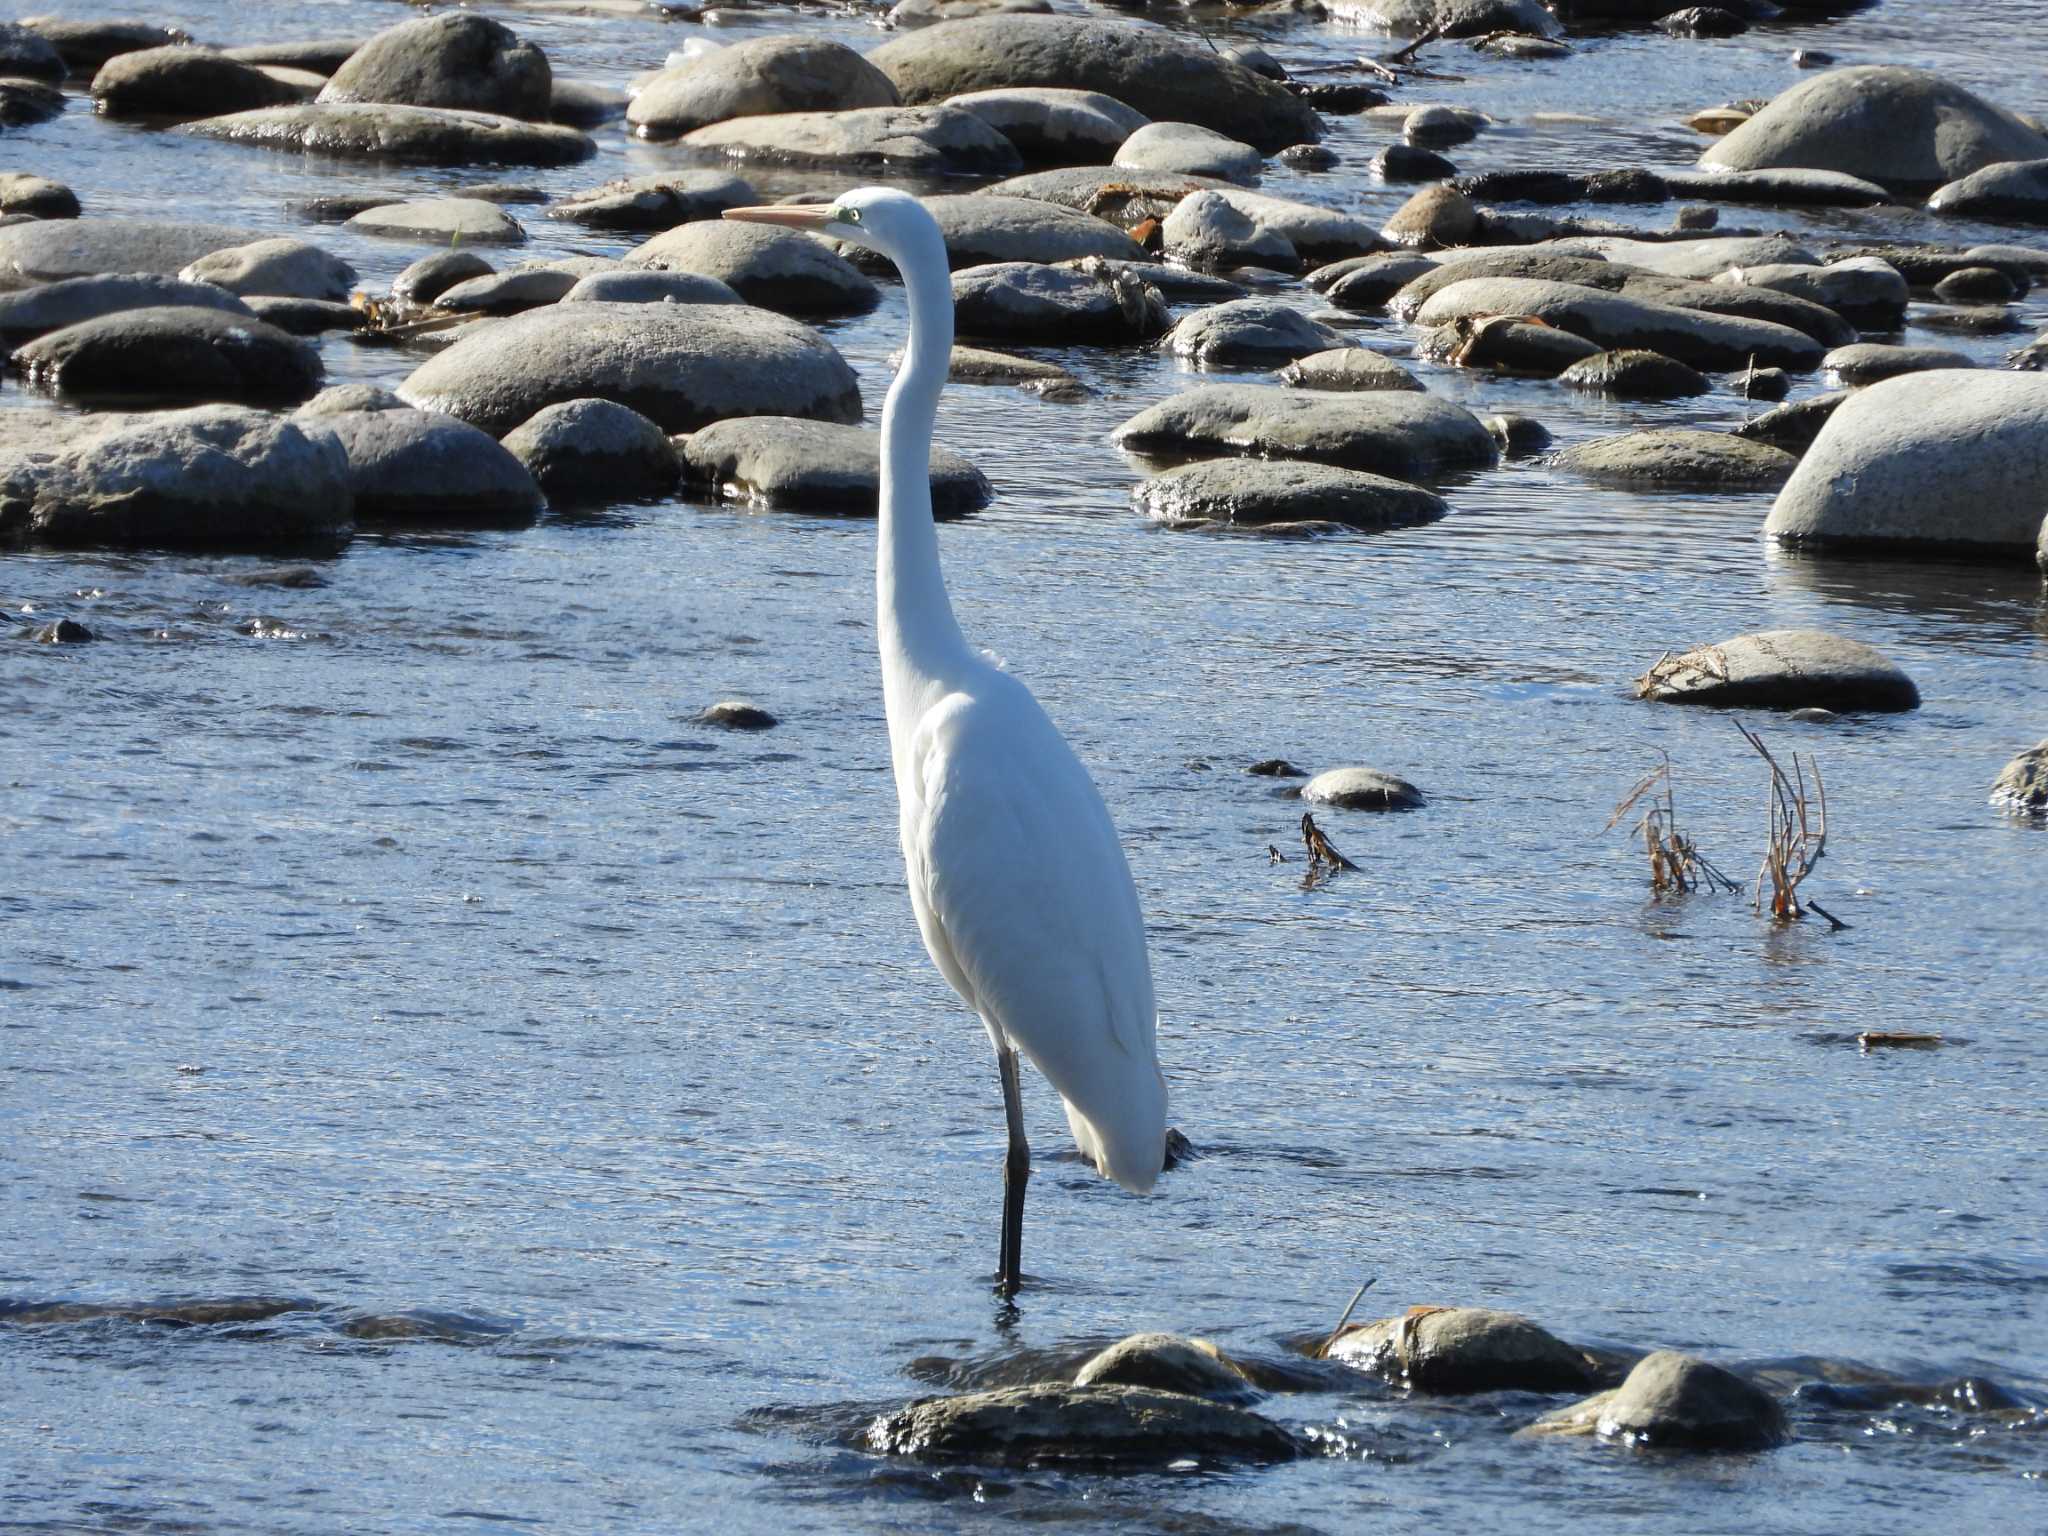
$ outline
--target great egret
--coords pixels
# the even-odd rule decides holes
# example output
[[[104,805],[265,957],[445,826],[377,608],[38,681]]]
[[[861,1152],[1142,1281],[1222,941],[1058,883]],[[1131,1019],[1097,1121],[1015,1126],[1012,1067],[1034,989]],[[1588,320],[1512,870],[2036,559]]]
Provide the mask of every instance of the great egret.
[[[1101,1173],[1134,1192],[1149,1191],[1165,1163],[1167,1093],[1156,1055],[1154,993],[1141,910],[1115,828],[1091,778],[1025,686],[967,646],[944,588],[930,497],[929,458],[937,401],[949,371],[954,314],[946,248],[938,224],[915,198],[889,188],[850,191],[831,205],[727,209],[726,218],[810,231],[867,247],[894,262],[906,286],[910,316],[909,345],[882,412],[877,580],[878,638],[907,886],[923,940],[939,971],[983,1021],[995,1049],[1009,1134],[997,1290],[1012,1297],[1020,1284],[1021,1225],[1030,1154],[1022,1119],[1017,1053],[1021,1049],[1061,1094],[1074,1140]]]

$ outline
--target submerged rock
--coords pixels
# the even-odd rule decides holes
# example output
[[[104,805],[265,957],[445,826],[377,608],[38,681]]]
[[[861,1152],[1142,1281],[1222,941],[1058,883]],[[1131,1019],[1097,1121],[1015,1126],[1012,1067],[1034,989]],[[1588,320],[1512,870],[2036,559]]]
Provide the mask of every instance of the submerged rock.
[[[1325,523],[1356,527],[1408,526],[1437,520],[1449,510],[1442,498],[1418,486],[1381,475],[1322,464],[1285,460],[1229,460],[1200,461],[1170,469],[1136,487],[1132,498],[1146,515],[1168,523],[1218,522],[1256,526],[1276,524]]]
[[[864,312],[878,303],[879,291],[873,282],[824,242],[798,231],[748,223],[708,220],[677,226],[637,246],[623,258],[626,266],[660,272],[690,273],[722,282],[749,303],[788,313],[822,316]]]
[[[772,416],[728,419],[694,433],[683,446],[684,465],[693,479],[712,484],[724,498],[776,509],[874,516],[879,508],[880,434],[865,428]],[[984,475],[963,457],[934,445],[930,459],[933,515],[941,519],[961,516],[984,507],[994,494]]]
[[[184,124],[178,131],[228,142],[350,159],[438,165],[485,163],[551,166],[575,163],[596,152],[593,140],[571,128],[479,112],[385,104],[319,102],[238,112]]]
[[[321,103],[371,103],[464,110],[525,119],[546,119],[550,112],[552,72],[543,51],[498,22],[462,9],[401,22],[371,37],[339,67],[317,97]]]
[[[1402,1317],[1384,1319],[1346,1330],[1329,1346],[1329,1357],[1371,1372],[1401,1386],[1429,1394],[1460,1394],[1496,1391],[1556,1392],[1588,1389],[1598,1377],[1592,1361],[1583,1352],[1557,1338],[1524,1316],[1490,1309],[1462,1308],[1415,1308]],[[1318,782],[1313,780],[1302,792],[1307,799]]]
[[[14,127],[42,122],[60,115],[64,109],[64,95],[58,87],[35,80],[0,79],[0,128]]]
[[[1090,1358],[1077,1372],[1073,1385],[1080,1387],[1120,1385],[1155,1389],[1225,1402],[1244,1402],[1257,1395],[1244,1374],[1208,1341],[1161,1333],[1141,1333],[1126,1337]]]
[[[882,1452],[939,1460],[972,1460],[1024,1465],[1160,1465],[1182,1461],[1279,1461],[1301,1454],[1295,1438],[1278,1425],[1246,1409],[1181,1393],[1136,1386],[1077,1386],[1042,1384],[919,1401],[876,1420],[866,1434],[867,1445]]]
[[[648,138],[675,138],[701,127],[745,116],[900,106],[900,99],[889,79],[852,48],[830,40],[787,35],[758,37],[696,56],[659,72],[641,88],[627,109],[626,118],[636,135]]]
[[[1493,439],[1475,417],[1460,407],[1429,394],[1388,391],[1340,393],[1228,384],[1195,388],[1138,413],[1114,431],[1114,442],[1130,451],[1304,459],[1411,479],[1465,467],[1491,466],[1497,456]]]
[[[1786,629],[1751,633],[1663,658],[1637,681],[1638,697],[1660,701],[1728,707],[1791,709],[1819,708],[1837,711],[1903,711],[1918,707],[1918,688],[1904,672],[1880,652],[1864,643],[1816,629]]]
[[[523,463],[553,504],[586,504],[652,498],[670,493],[682,477],[683,464],[672,440],[655,423],[623,406],[602,399],[580,399],[548,406],[505,436],[503,448]]]
[[[1774,490],[1788,479],[1799,464],[1793,455],[1768,444],[1729,433],[1676,428],[1633,431],[1576,445],[1558,456],[1558,466],[1600,483],[1662,489]]]
[[[730,699],[716,702],[708,706],[694,717],[694,723],[722,729],[753,732],[774,728],[781,722],[772,713],[746,700]]]
[[[112,404],[186,404],[228,402],[253,405],[297,403],[318,390],[323,370],[317,351],[305,342],[259,320],[213,308],[140,308],[107,313],[52,331],[17,348],[9,362],[33,384],[72,400]]]
[[[2011,813],[2032,816],[2048,815],[2048,739],[2036,746],[2019,754],[2003,768],[1992,785],[1990,799],[1992,804]]]
[[[1768,1449],[1785,1442],[1789,1435],[1783,1409],[1769,1393],[1726,1370],[1692,1356],[1660,1350],[1639,1361],[1621,1386],[1540,1418],[1528,1432],[1617,1438],[1637,1448],[1744,1452]]]

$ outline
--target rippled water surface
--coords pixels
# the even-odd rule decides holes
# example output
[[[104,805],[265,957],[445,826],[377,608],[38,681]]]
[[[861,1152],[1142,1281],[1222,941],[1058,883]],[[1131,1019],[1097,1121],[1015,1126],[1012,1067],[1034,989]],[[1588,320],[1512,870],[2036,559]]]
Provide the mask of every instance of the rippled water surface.
[[[5,627],[65,614],[92,626],[91,646],[0,646],[0,1527],[30,1530],[950,1531],[998,1522],[1176,1532],[2033,1529],[2048,1511],[2048,1318],[2041,968],[2048,841],[1984,803],[1998,766],[2048,732],[2048,610],[2030,569],[1797,559],[1759,542],[1764,496],[1623,495],[1526,462],[1448,483],[1451,517],[1422,529],[1294,542],[1173,534],[1142,523],[1108,430],[1188,377],[1139,350],[1060,354],[1097,392],[1080,406],[991,389],[948,391],[940,435],[990,474],[999,500],[940,536],[962,622],[1029,681],[1092,766],[1124,835],[1151,926],[1174,1115],[1201,1155],[1140,1201],[1074,1159],[1051,1091],[1027,1077],[1034,1180],[1020,1314],[993,1306],[1001,1105],[985,1038],[925,961],[903,895],[871,631],[872,524],[667,502],[494,535],[362,537],[330,563],[13,553],[0,560]],[[1427,1403],[1338,1377],[1264,1408],[1347,1452],[1259,1472],[936,1472],[853,1448],[868,1413],[929,1391],[1034,1375],[1140,1327],[1204,1334],[1239,1354],[1280,1359],[1371,1275],[1374,1304],[1488,1303],[1616,1351],[1678,1346],[1762,1371],[1791,1401],[1797,1441],[1770,1455],[1705,1463],[1509,1437],[1546,1399]],[[1936,65],[2022,109],[2046,108],[2039,2],[1886,4],[1843,21],[1703,44],[1617,33],[1542,66],[1427,53],[1466,80],[1404,93],[1483,106],[1504,123],[1454,154],[1462,166],[1685,164],[1690,109],[1788,86],[1794,46]],[[1723,866],[1747,876],[1762,846],[1764,779],[1727,716],[1635,703],[1628,680],[1668,647],[1797,624],[1871,641],[1919,680],[1921,710],[1822,726],[1760,721],[1775,747],[1817,754],[1829,786],[1830,850],[1808,889],[1849,927],[1769,927],[1738,897],[1650,901],[1641,854],[1601,824],[1631,782],[1669,753],[1685,822]],[[500,174],[360,169],[105,124],[78,98],[60,121],[7,135],[8,164],[69,181],[96,215],[187,215],[309,235],[352,259],[374,292],[419,251],[296,223],[285,204],[316,192],[453,187]],[[1397,771],[1431,796],[1420,814],[1323,818],[1362,872],[1304,890],[1293,803],[1244,766],[1269,756]],[[1539,415],[1563,444],[1642,422],[1734,424],[1746,408],[1725,390],[1674,406],[1617,406],[1416,365],[1449,398]],[[620,84],[705,28],[643,16],[517,15],[566,76]],[[218,43],[369,31],[406,13],[371,0],[272,8],[179,0],[153,14]],[[1390,128],[1336,119],[1337,172],[1267,178],[1278,193],[1384,213],[1402,198],[1362,169]],[[2024,235],[1887,214],[1728,213],[1723,224],[1971,241]],[[876,410],[905,315],[896,288],[873,315],[828,325]],[[1240,25],[1297,68],[1391,46],[1302,19]],[[674,160],[608,127],[595,164],[514,177],[556,193]],[[734,12],[720,37],[802,28],[869,45],[881,35],[856,16]],[[691,716],[729,694],[759,700],[783,721],[760,736],[709,732]],[[326,340],[330,376],[397,383],[412,359]],[[616,253],[628,244],[532,218],[533,254]],[[1940,1051],[1859,1053],[1867,1029],[1938,1029]],[[259,1297],[175,1327],[152,1306]]]

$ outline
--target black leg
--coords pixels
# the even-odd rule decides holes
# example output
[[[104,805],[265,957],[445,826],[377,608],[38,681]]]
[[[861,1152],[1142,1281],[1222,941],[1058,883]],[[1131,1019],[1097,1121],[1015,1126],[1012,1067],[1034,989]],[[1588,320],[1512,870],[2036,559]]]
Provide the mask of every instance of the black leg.
[[[1004,1208],[996,1292],[1006,1299],[1014,1297],[1021,1282],[1021,1235],[1025,1190],[1030,1172],[1030,1153],[1024,1131],[1017,1060],[1015,1049],[1005,1047],[998,1050],[998,1062],[1003,1091],[1008,1140],[1004,1171]]]

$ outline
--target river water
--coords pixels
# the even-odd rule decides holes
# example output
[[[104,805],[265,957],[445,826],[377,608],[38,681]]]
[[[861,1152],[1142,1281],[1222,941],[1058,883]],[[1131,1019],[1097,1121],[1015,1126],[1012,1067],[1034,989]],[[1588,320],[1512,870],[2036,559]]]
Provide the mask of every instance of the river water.
[[[1191,379],[1149,351],[1060,352],[1097,393],[1075,406],[999,389],[948,391],[939,435],[990,474],[999,499],[940,536],[962,623],[1028,680],[1095,772],[1125,839],[1150,924],[1174,1117],[1201,1155],[1138,1200],[1078,1163],[1043,1080],[1025,1081],[1037,1161],[1018,1314],[992,1302],[1002,1118],[985,1037],[925,961],[903,892],[871,629],[873,524],[668,502],[493,534],[363,536],[332,562],[17,553],[0,560],[0,607],[88,623],[91,646],[6,645],[0,694],[0,1529],[46,1531],[958,1531],[1021,1518],[1047,1529],[1222,1532],[2031,1529],[2048,1517],[2048,1261],[2041,980],[2048,836],[1986,806],[1989,779],[2048,730],[2048,608],[2031,569],[1790,557],[1758,538],[1768,497],[1622,494],[1526,461],[1446,483],[1453,514],[1430,528],[1302,541],[1166,533],[1137,517],[1111,428]],[[1138,1328],[1201,1334],[1242,1355],[1281,1359],[1374,1276],[1364,1316],[1425,1302],[1504,1306],[1589,1346],[1688,1349],[1760,1372],[1790,1398],[1796,1441],[1772,1454],[1710,1462],[1511,1437],[1548,1399],[1411,1400],[1362,1379],[1269,1399],[1263,1410],[1346,1451],[1269,1470],[998,1474],[882,1461],[851,1443],[868,1414],[929,1391],[1033,1375]],[[1453,155],[1462,167],[1687,163],[1687,111],[1788,86],[1794,47],[1937,66],[2019,108],[2047,108],[2039,0],[1879,8],[1713,44],[1616,33],[1550,65],[1489,62],[1446,44],[1424,58],[1467,79],[1404,94],[1481,106],[1503,123]],[[1776,750],[1815,754],[1829,786],[1829,853],[1806,889],[1849,927],[1760,921],[1743,896],[1652,900],[1641,851],[1601,825],[1627,787],[1669,753],[1683,823],[1740,878],[1761,854],[1765,777],[1727,716],[1636,703],[1628,680],[1666,650],[1764,627],[1813,625],[1875,643],[1918,679],[1920,711],[1816,725],[1757,719]],[[295,222],[285,203],[316,192],[448,188],[500,174],[347,168],[107,124],[78,99],[58,122],[7,135],[8,164],[69,181],[94,215],[206,217],[314,238],[354,260],[373,293],[419,251]],[[621,84],[688,38],[804,29],[872,44],[859,17],[763,10],[711,29],[644,16],[514,15],[568,76]],[[1360,872],[1304,889],[1294,803],[1244,766],[1277,754],[1310,768],[1368,762],[1426,790],[1419,814],[1321,818]],[[1725,390],[1676,405],[1618,405],[1416,365],[1432,389],[1477,408],[1534,413],[1565,444],[1639,423],[1735,424],[1747,408]],[[179,0],[152,13],[220,43],[369,31],[406,13],[372,0],[267,8]],[[1362,168],[1391,128],[1337,118],[1334,174],[1268,176],[1268,190],[1379,213],[1401,200]],[[2025,235],[1888,214],[1728,213],[1723,224],[1971,241]],[[873,418],[905,317],[895,288],[873,314],[823,327],[858,367]],[[1297,67],[1391,45],[1305,20],[1238,26]],[[39,1309],[250,1298],[297,1301],[199,1327]],[[513,178],[559,192],[674,160],[608,127],[595,164]],[[327,340],[329,375],[396,384],[412,360]],[[690,723],[723,696],[755,698],[783,722],[749,737]],[[532,254],[616,253],[629,244],[531,218]],[[1859,1052],[1869,1029],[1939,1030],[1941,1050]],[[1987,364],[2025,336],[1962,343]],[[9,381],[0,408],[48,409]]]

